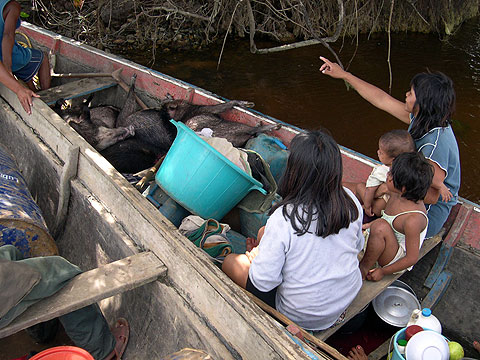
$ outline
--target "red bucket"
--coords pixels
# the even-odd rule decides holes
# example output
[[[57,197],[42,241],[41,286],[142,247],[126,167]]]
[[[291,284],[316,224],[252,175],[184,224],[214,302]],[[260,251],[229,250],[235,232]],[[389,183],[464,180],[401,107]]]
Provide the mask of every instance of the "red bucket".
[[[95,360],[87,351],[77,347],[69,346],[60,346],[48,349],[47,349],[37,354],[30,358],[30,360]]]

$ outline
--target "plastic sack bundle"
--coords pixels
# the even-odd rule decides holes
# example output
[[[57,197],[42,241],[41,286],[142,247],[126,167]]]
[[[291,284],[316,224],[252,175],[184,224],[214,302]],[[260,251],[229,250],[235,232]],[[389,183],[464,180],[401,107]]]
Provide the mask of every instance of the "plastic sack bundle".
[[[225,234],[231,228],[226,224],[220,224],[216,219],[209,219],[205,220],[200,217],[192,215],[185,218],[179,228],[180,232],[181,232],[198,247],[205,251],[212,259],[214,261],[218,263],[223,263],[223,261],[227,255],[233,252],[233,247]]]

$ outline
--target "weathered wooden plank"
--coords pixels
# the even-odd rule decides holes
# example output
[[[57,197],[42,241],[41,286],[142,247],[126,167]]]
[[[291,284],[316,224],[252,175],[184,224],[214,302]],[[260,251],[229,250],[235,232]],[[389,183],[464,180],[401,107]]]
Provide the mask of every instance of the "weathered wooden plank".
[[[428,308],[433,309],[440,300],[447,289],[451,281],[452,277],[452,273],[448,271],[442,271],[437,278],[435,282],[430,291],[424,299],[422,303],[422,308]]]
[[[393,346],[392,345],[392,340],[390,336],[383,344],[382,344],[373,351],[372,352],[368,354],[368,360],[380,360],[385,357],[388,353],[389,351],[389,347]]]
[[[70,82],[38,92],[42,100],[49,105],[53,105],[57,99],[63,98],[65,100],[81,96],[85,96],[97,91],[118,85],[113,78],[105,77],[101,77],[99,78],[86,78]]]
[[[0,338],[8,336],[33,325],[58,317],[122,292],[130,290],[156,280],[167,272],[167,267],[151,252],[143,252],[83,273],[75,277],[61,290],[54,295],[44,299],[29,308],[9,325],[0,330]]]
[[[382,280],[376,282],[370,281],[364,281],[360,291],[352,303],[347,309],[344,322],[334,327],[315,333],[315,336],[319,339],[324,340],[335,333],[339,328],[359,312],[388,286],[401,276],[401,274],[393,274],[385,276]],[[443,233],[440,233],[433,237],[425,240],[420,251],[420,258],[426,254],[440,242],[441,242]]]
[[[454,248],[463,234],[468,223],[468,221],[473,211],[473,207],[462,206],[459,211],[451,227],[451,231],[449,231],[442,244],[441,250],[437,257],[436,261],[431,270],[424,283],[427,288],[431,289],[434,285],[441,273],[447,265]]]

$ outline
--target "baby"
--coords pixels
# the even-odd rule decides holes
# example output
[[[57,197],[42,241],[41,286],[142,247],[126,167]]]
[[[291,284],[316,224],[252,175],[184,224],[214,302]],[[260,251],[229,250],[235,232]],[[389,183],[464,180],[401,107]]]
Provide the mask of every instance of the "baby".
[[[346,187],[353,191],[362,204],[366,215],[371,216],[381,216],[381,212],[385,207],[389,196],[386,191],[385,183],[387,174],[394,159],[402,153],[415,151],[415,145],[413,139],[408,131],[396,129],[386,133],[381,136],[379,140],[379,147],[377,151],[378,158],[382,164],[375,166],[366,182],[356,183],[343,183]]]

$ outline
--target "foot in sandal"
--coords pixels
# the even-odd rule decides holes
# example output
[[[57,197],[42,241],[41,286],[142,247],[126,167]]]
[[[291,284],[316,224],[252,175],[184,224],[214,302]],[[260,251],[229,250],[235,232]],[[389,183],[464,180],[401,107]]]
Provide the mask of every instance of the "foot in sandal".
[[[359,345],[357,345],[350,350],[348,355],[348,359],[357,360],[368,360],[368,358],[364,351],[364,349]]]
[[[128,321],[120,317],[115,324],[111,331],[116,340],[116,344],[114,350],[103,360],[121,360],[123,354],[127,345],[129,337],[129,326]]]
[[[480,352],[480,343],[478,341],[474,341],[473,344],[474,348],[479,352]]]

